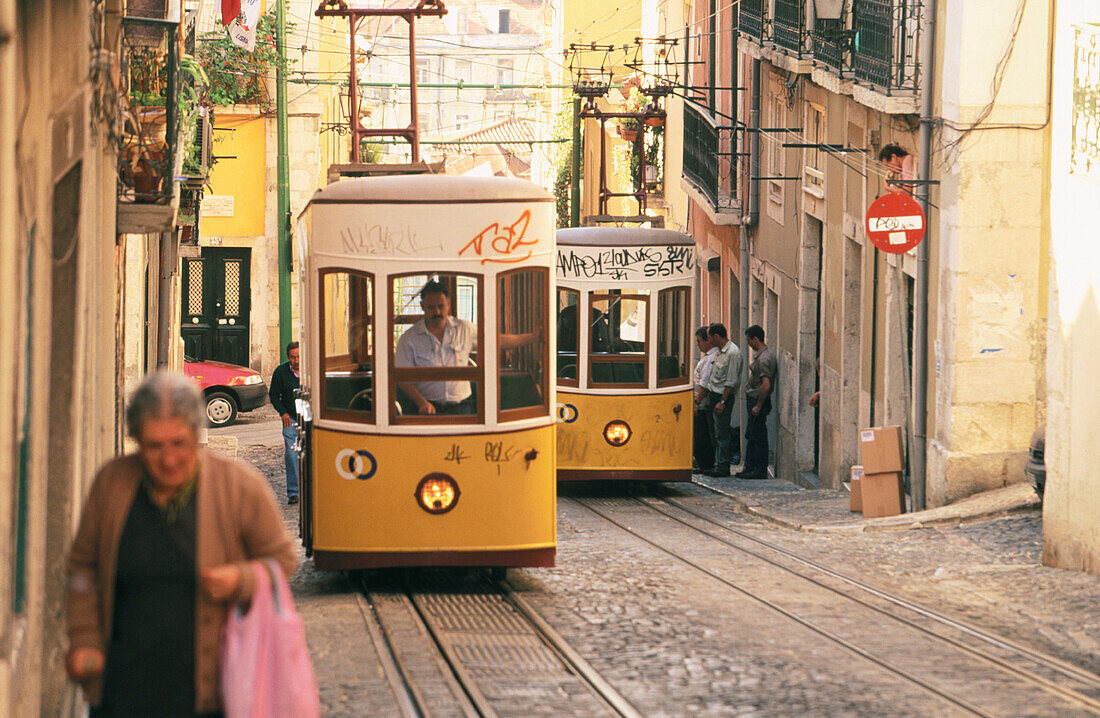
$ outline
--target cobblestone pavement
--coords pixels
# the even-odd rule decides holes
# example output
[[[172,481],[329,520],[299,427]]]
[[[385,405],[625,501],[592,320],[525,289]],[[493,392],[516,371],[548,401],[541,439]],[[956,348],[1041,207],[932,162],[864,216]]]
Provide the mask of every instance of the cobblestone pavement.
[[[646,716],[865,715],[957,715],[961,711],[919,688],[827,642],[606,523],[566,497],[559,504],[559,548],[556,568],[511,571],[508,579],[548,622]],[[729,482],[717,487],[726,496],[693,484],[656,485],[632,489],[643,497],[668,497],[831,568],[1100,673],[1100,578],[1041,566],[1041,513],[1032,507],[983,520],[904,531],[801,531],[791,527],[825,525],[846,498],[837,492],[803,491],[786,482]],[[326,716],[398,715],[351,585],[341,574],[314,571],[307,561],[292,580],[318,674]],[[211,436],[211,446],[254,465],[271,480],[276,496],[283,496],[282,441],[246,446],[228,436]],[[618,509],[629,492],[623,485],[563,486],[561,494],[588,497]],[[726,547],[693,543],[694,558],[708,565],[747,572]],[[749,505],[784,508],[789,524],[745,512]],[[1051,715],[1043,706],[1020,706],[997,715]],[[297,536],[297,506],[285,507],[288,527]],[[659,520],[637,520],[648,531],[661,531]],[[768,573],[745,576],[760,585],[770,584]]]

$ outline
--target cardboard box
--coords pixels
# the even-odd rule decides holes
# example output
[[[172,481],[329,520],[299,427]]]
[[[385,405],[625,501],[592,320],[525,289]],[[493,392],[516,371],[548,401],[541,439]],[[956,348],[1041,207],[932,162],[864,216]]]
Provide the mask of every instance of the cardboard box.
[[[864,473],[860,481],[861,498],[863,515],[868,518],[899,515],[904,512],[905,498],[903,492],[903,481],[901,472],[889,472],[885,473]]]
[[[861,463],[866,474],[878,474],[904,471],[903,462],[902,434],[899,426],[885,426],[862,429],[859,433],[861,452]]]
[[[862,500],[861,481],[864,471],[863,467],[859,465],[853,465],[851,469],[849,487],[850,485],[850,511],[854,512],[858,512],[862,511]]]

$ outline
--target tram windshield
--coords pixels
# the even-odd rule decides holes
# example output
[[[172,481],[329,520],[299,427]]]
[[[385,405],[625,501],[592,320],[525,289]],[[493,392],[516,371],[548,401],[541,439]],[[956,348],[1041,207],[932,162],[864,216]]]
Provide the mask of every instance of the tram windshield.
[[[481,280],[479,276],[448,273],[402,275],[391,277],[390,312],[393,333],[390,341],[392,390],[396,399],[394,420],[400,423],[405,417],[433,417],[442,422],[473,423],[483,416],[482,403],[483,367],[479,364],[478,349],[481,344]]]
[[[688,383],[688,351],[689,341],[688,307],[690,299],[690,291],[688,287],[677,287],[669,289],[661,290],[658,296],[657,319],[657,372],[658,386],[662,386]]]
[[[577,364],[578,360],[579,328],[577,314],[579,310],[580,294],[576,289],[557,288],[557,384],[565,386],[577,386],[578,378]]]
[[[647,380],[648,314],[649,300],[648,291],[624,290],[613,290],[609,293],[589,293],[590,312],[589,326],[590,386],[606,385],[645,387]]]
[[[373,277],[366,273],[346,271],[328,271],[321,274],[321,334],[322,404],[326,416],[360,421],[373,419],[374,390],[373,321]]]
[[[545,369],[547,361],[547,310],[549,271],[545,268],[530,268],[503,273],[498,280],[498,304],[499,398],[501,418],[505,420],[541,415],[548,411],[548,390]]]

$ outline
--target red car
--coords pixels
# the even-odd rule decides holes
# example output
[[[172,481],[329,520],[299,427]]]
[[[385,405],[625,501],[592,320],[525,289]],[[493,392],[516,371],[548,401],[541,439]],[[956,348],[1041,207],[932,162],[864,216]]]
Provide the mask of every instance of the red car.
[[[206,415],[211,427],[221,427],[231,425],[235,420],[239,412],[247,412],[260,406],[265,402],[267,395],[267,386],[259,373],[249,368],[217,361],[197,361],[189,357],[185,357],[185,373],[198,383],[206,401]]]

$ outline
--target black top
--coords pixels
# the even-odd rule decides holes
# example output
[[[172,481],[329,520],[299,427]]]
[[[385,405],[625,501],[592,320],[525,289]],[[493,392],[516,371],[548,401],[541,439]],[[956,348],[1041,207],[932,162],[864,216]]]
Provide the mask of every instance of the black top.
[[[195,694],[196,536],[196,510],[194,497],[180,510],[174,522],[170,523],[144,490],[139,488],[120,539],[118,555],[111,640],[107,654],[102,708],[95,715],[172,718],[195,715]]]
[[[294,392],[300,385],[299,377],[294,375],[288,362],[284,362],[275,369],[272,376],[269,391],[270,401],[279,414],[289,414],[294,420],[298,422]]]

